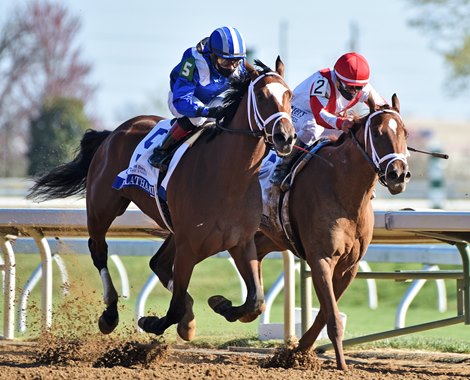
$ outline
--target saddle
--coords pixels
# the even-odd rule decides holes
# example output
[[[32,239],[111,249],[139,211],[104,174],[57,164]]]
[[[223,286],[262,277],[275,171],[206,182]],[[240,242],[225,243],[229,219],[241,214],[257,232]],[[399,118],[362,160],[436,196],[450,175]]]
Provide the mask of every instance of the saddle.
[[[303,152],[297,159],[290,168],[286,176],[282,182],[280,188],[282,192],[288,191],[292,185],[294,181],[296,174],[302,170],[305,165],[311,158],[317,152],[323,147],[332,143],[331,139],[324,137],[314,141],[312,145],[306,148],[307,152]]]
[[[191,147],[195,142],[202,134],[202,133],[216,125],[215,121],[206,121],[202,126],[194,128],[189,134],[177,142],[175,143],[174,147],[170,150],[168,155],[166,157],[162,162],[168,168],[165,170],[160,169],[160,172],[163,174],[167,173],[170,164],[175,154],[182,145],[186,143]]]

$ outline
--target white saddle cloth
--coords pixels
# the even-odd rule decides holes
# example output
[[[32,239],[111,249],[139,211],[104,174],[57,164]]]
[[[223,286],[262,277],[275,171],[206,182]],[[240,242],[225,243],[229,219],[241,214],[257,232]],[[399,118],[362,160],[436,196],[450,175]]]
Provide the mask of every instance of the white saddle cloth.
[[[155,147],[159,146],[165,136],[171,127],[171,119],[160,121],[137,146],[131,158],[128,168],[117,175],[112,187],[118,190],[130,186],[135,186],[141,188],[154,198],[156,193],[164,200],[166,200],[166,189],[170,178],[179,161],[190,145],[187,141],[181,145],[175,153],[170,162],[168,170],[157,192],[155,188],[158,181],[159,170],[148,163],[148,159],[152,153]]]

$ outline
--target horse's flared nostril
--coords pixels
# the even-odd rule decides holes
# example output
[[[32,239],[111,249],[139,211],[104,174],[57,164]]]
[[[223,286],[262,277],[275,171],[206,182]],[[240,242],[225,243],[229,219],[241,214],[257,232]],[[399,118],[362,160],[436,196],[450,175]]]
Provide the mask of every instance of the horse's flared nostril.
[[[280,145],[285,143],[286,142],[286,138],[283,134],[279,133],[275,133],[272,137],[275,145]]]
[[[387,178],[389,179],[387,180],[395,181],[397,180],[399,176],[398,175],[397,171],[394,170],[389,172]]]

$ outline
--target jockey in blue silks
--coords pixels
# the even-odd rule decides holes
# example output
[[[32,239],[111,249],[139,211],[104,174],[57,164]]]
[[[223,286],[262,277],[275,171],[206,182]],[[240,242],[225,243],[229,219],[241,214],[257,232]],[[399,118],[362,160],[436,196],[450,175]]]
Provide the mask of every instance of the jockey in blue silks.
[[[213,31],[210,36],[199,42],[196,47],[188,48],[184,53],[181,61],[172,71],[170,75],[170,90],[168,102],[170,111],[175,117],[171,128],[160,145],[156,147],[148,162],[153,166],[165,171],[166,167],[164,163],[179,141],[193,131],[196,127],[200,126],[209,118],[216,118],[221,112],[221,99],[219,95],[228,89],[230,80],[235,77],[239,77],[246,74],[245,64],[246,54],[246,45],[243,37],[237,29],[232,27],[221,27]]]

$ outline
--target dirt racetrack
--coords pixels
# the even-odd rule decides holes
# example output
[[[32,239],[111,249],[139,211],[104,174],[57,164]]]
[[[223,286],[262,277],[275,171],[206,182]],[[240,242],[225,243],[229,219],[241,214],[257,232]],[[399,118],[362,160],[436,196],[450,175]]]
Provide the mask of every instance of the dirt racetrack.
[[[8,341],[0,341],[0,379],[187,379],[290,379],[343,379],[347,380],[364,379],[470,379],[470,355],[450,354],[392,350],[348,350],[345,355],[350,369],[346,372],[336,370],[334,356],[331,352],[314,359],[314,363],[293,362],[290,368],[266,368],[266,364],[273,358],[274,352],[268,349],[248,352],[242,349],[217,350],[197,348],[190,346],[168,346],[164,344],[144,344],[133,342],[118,345],[113,348],[101,344],[85,345],[75,342],[49,343],[47,347],[40,343],[19,343]]]

